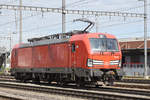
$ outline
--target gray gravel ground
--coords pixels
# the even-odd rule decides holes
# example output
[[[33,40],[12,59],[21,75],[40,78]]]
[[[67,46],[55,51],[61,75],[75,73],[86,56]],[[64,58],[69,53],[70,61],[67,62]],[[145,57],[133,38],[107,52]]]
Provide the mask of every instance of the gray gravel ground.
[[[49,93],[42,93],[29,91],[23,90],[25,91],[21,90],[11,89],[5,88],[1,88],[0,86],[0,94],[3,95],[14,97],[17,97],[24,100],[88,100],[86,99],[82,99],[80,98],[67,96],[59,95],[49,94],[51,93],[47,94]]]

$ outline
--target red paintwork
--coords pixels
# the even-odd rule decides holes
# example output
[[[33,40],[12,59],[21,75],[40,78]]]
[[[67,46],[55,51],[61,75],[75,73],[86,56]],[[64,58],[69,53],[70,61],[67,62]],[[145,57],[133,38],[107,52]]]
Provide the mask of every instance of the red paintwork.
[[[13,68],[17,67],[22,68],[40,68],[59,67],[79,67],[87,69],[92,69],[90,68],[97,69],[119,69],[118,65],[113,65],[111,66],[107,63],[111,60],[121,60],[121,56],[122,58],[120,47],[119,48],[119,52],[115,52],[114,54],[111,54],[111,52],[104,52],[103,54],[97,53],[92,53],[90,49],[89,37],[90,38],[99,38],[98,35],[99,34],[103,34],[108,38],[115,38],[113,35],[101,33],[91,33],[87,34],[84,34],[74,35],[70,38],[69,42],[65,43],[53,44],[40,46],[36,46],[32,48],[31,47],[25,48],[19,48],[19,46],[14,46],[16,47],[12,50],[11,63],[11,67]],[[87,67],[87,60],[88,58],[96,60],[101,60],[105,62],[103,66],[97,65],[96,65],[92,67]],[[75,43],[76,47],[76,52],[72,52],[71,45],[73,43]],[[119,47],[119,44],[118,45]]]

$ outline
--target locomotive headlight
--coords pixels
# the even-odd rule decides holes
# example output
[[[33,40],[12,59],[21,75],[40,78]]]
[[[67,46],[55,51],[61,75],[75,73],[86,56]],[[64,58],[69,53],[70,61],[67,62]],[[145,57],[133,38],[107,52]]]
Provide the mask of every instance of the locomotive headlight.
[[[87,65],[88,67],[92,67],[93,63],[93,60],[92,59],[88,59],[87,61]]]
[[[122,63],[120,59],[119,61],[119,67],[121,67],[121,63]]]
[[[110,65],[119,65],[120,61],[121,60],[112,60],[111,62],[110,60]]]

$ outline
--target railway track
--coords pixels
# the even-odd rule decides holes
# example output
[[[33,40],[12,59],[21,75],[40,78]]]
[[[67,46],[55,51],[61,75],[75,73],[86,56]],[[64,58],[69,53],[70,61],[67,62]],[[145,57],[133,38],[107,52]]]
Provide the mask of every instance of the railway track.
[[[101,99],[118,100],[122,99],[135,100],[139,99],[142,100],[149,100],[150,98],[150,92],[149,90],[131,89],[120,88],[110,87],[91,88],[89,87],[76,89],[76,88],[72,86],[68,86],[61,88],[63,87],[49,86],[44,85],[28,84],[21,83],[7,82],[2,82],[1,80],[0,85],[0,87],[3,87],[15,89],[19,89],[31,91],[41,92],[48,93],[59,94],[69,96],[84,98],[93,99]],[[71,88],[72,87],[74,88]]]
[[[117,82],[113,85],[116,87],[122,87],[127,88],[131,88],[144,89],[148,89],[149,91],[150,87],[150,84],[146,84],[136,83],[125,83],[121,82]]]
[[[146,89],[150,89],[150,80],[142,80],[136,79],[138,80],[134,79],[126,79],[119,81],[115,82],[115,85],[113,86],[118,87],[131,88]],[[16,79],[12,76],[8,75],[0,75],[0,81],[4,81],[8,82],[6,81],[11,82],[9,81],[14,82],[21,82],[17,80],[14,80]],[[102,84],[101,82],[100,84]]]
[[[150,80],[142,80],[136,79],[138,80],[134,79],[126,79],[119,81],[115,82],[115,85],[113,86],[117,87],[132,88],[146,89],[150,89]],[[21,81],[15,80],[16,79],[12,76],[6,75],[0,75],[0,81],[4,81],[8,82],[6,81],[11,82],[19,82]]]
[[[137,83],[146,84],[150,84],[150,80],[141,79],[129,78],[125,78],[125,79],[117,81],[117,82],[130,83]],[[0,75],[0,80],[5,79],[3,80],[12,79],[13,81],[14,77],[13,76],[7,75]]]
[[[150,80],[140,79],[136,79],[132,78],[134,79],[124,79],[116,82],[118,82],[131,83],[139,83],[146,84],[150,84]]]

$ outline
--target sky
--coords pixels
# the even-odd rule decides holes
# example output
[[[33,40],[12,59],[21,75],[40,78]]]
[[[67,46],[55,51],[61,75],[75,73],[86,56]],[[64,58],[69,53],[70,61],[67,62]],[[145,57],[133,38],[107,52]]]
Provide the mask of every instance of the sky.
[[[54,13],[48,12],[44,12],[27,11],[23,11],[23,42],[27,42],[27,39],[35,37],[39,37],[57,33],[61,33],[62,29],[62,19],[61,14]],[[115,35],[118,38],[124,38],[143,37],[144,35],[144,25],[143,18],[119,17],[102,16],[98,16],[97,19],[98,27],[98,31],[103,33],[107,33]],[[142,1],[134,0],[66,0],[66,9],[85,10],[99,11],[114,12],[119,12],[138,13],[143,13],[144,11],[143,3]],[[11,35],[11,43],[12,47],[19,42],[19,21],[17,21],[19,18],[19,12],[17,11],[0,9],[1,14],[0,15],[0,37],[10,37],[10,33]],[[86,18],[94,22],[96,22],[96,17],[93,15],[74,15],[68,14],[70,15],[66,15],[66,32],[68,32],[74,30],[80,30],[85,28],[87,24],[79,22],[73,22],[74,19],[85,18]],[[47,8],[61,8],[62,6],[62,0],[22,0],[24,6],[49,7]],[[10,47],[10,39],[8,38],[0,38],[0,47],[6,47],[8,50]],[[19,4],[19,0],[0,0],[0,4],[14,5],[18,5]],[[148,37],[150,33],[149,25],[150,27],[150,19],[149,15],[150,9],[150,0],[146,0],[148,1],[148,7],[147,5],[148,11]],[[95,31],[96,33],[96,27],[93,27],[90,32],[94,33]]]

